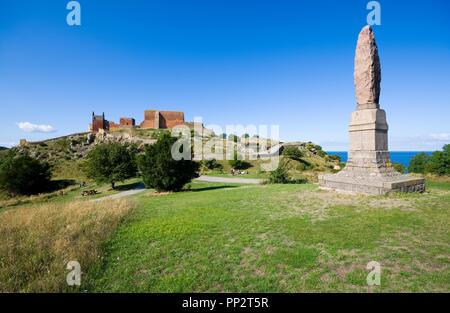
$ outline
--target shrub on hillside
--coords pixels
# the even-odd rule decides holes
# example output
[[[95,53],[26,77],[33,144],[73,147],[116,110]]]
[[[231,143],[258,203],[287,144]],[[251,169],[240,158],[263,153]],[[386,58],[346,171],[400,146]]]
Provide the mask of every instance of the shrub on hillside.
[[[0,189],[1,189],[11,194],[18,194],[29,195],[38,193],[46,190],[50,186],[51,172],[49,164],[33,158],[26,154],[18,154],[13,150],[9,150],[7,154],[0,159]]]
[[[337,155],[331,154],[332,155],[328,155],[328,160],[332,161],[336,161],[340,163],[341,163],[341,157]]]
[[[396,171],[403,174],[405,171],[405,166],[404,168],[403,164],[399,163],[393,163],[393,166]]]
[[[289,182],[288,172],[285,166],[281,165],[279,165],[275,170],[270,173],[269,179],[269,183],[274,184],[285,184]]]
[[[450,144],[448,144],[444,146],[442,151],[435,151],[429,158],[427,163],[425,167],[425,171],[431,173],[441,175],[446,175],[450,174]]]
[[[57,147],[62,150],[65,150],[69,148],[69,142],[65,139],[60,139],[56,141],[55,140],[54,145]]]
[[[98,183],[110,183],[112,188],[115,189],[115,183],[124,181],[126,179],[136,176],[137,171],[136,158],[137,150],[135,146],[127,144],[123,144],[116,142],[111,143],[106,143],[95,146],[89,153],[87,157],[87,161],[84,168],[87,176],[93,179]]]
[[[202,163],[204,167],[210,170],[218,169],[222,169],[224,167],[219,163],[218,163],[216,159],[206,159],[208,160],[204,160]]]
[[[408,172],[419,173],[430,173],[440,175],[450,175],[450,144],[448,144],[443,147],[442,151],[437,151],[433,152],[431,156],[423,152],[416,155],[411,159],[408,168]]]
[[[244,169],[250,167],[250,165],[249,163],[245,161],[240,159],[240,156],[237,151],[234,151],[233,159],[228,161],[229,164],[232,168],[237,169]]]
[[[276,170],[272,171],[269,176],[269,183],[274,184],[298,184],[305,183],[308,181],[304,178],[300,178],[294,179],[290,177],[288,171],[286,167],[286,164],[282,163],[284,164],[279,164],[279,165]]]
[[[315,154],[321,154],[326,155],[326,153],[325,153],[320,145],[317,145],[311,142],[308,142],[304,144],[304,147],[312,153]]]
[[[291,146],[292,147],[287,147],[284,149],[282,154],[291,159],[299,161],[304,155],[303,152],[297,147]]]
[[[171,151],[173,144],[178,140],[169,134],[164,134],[159,139],[157,143],[145,147],[144,154],[140,155],[138,159],[138,166],[143,178],[143,180],[147,188],[153,188],[159,191],[179,191],[194,178],[198,177],[199,165],[196,161],[182,159],[180,160],[175,160],[172,156]]]
[[[408,168],[408,171],[412,173],[425,173],[425,167],[428,162],[429,158],[429,155],[423,152],[417,154],[410,160]]]

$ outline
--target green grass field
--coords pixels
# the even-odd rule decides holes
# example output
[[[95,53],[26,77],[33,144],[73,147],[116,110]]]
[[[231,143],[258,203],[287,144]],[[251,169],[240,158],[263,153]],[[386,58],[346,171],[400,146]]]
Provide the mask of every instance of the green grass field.
[[[344,195],[321,190],[315,185],[262,185],[258,186],[202,183],[192,183],[192,191],[159,195],[149,191],[135,197],[136,208],[104,245],[104,256],[101,262],[87,271],[81,288],[91,292],[117,291],[122,292],[328,292],[336,291],[355,292],[449,292],[450,285],[450,184],[445,182],[428,183],[428,191],[424,194],[398,194],[387,196]],[[368,287],[366,281],[368,271],[364,268],[373,259],[381,264],[381,286]]]

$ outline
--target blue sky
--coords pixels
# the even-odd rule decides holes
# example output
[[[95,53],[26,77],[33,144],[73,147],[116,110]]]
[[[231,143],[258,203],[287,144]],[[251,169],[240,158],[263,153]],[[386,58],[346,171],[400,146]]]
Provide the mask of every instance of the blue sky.
[[[68,26],[66,22],[66,0],[2,0],[0,12],[0,145],[16,145],[19,139],[37,140],[86,130],[92,111],[105,112],[108,119],[118,121],[120,116],[132,116],[140,123],[144,109],[183,110],[188,121],[200,115],[206,124],[280,125],[280,137],[284,140],[310,140],[321,144],[328,150],[346,150],[348,118],[355,107],[353,80],[353,58],[358,33],[366,23],[366,0],[318,1],[183,0],[145,1],[80,0],[82,26]],[[381,26],[374,26],[382,67],[382,89],[380,103],[387,112],[391,150],[435,150],[450,142],[450,1],[399,1],[385,0],[381,3]],[[24,122],[51,126],[56,132],[25,132],[17,125]]]

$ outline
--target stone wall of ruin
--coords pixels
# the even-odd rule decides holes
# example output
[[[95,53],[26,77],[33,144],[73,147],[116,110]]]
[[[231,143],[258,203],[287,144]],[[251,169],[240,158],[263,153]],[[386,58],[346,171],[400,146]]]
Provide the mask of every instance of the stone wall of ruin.
[[[146,110],[144,114],[144,121],[140,125],[141,128],[146,129],[151,128],[156,129],[161,128],[165,129],[166,128],[172,128],[178,125],[184,124],[184,112],[169,111]]]

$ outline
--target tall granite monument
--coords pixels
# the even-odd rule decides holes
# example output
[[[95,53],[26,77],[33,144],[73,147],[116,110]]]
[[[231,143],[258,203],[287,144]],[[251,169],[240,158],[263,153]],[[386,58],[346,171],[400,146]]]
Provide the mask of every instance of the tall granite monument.
[[[356,111],[352,112],[349,128],[349,152],[346,167],[341,171],[335,174],[325,174],[319,175],[319,183],[322,188],[344,191],[374,194],[383,194],[394,191],[409,192],[422,192],[425,188],[424,178],[416,178],[401,174],[394,169],[390,160],[390,155],[388,149],[388,127],[385,110],[380,109],[379,101],[380,93],[381,71],[378,50],[373,32],[370,26],[364,26],[359,35],[355,54],[354,67],[354,80],[357,105]]]

